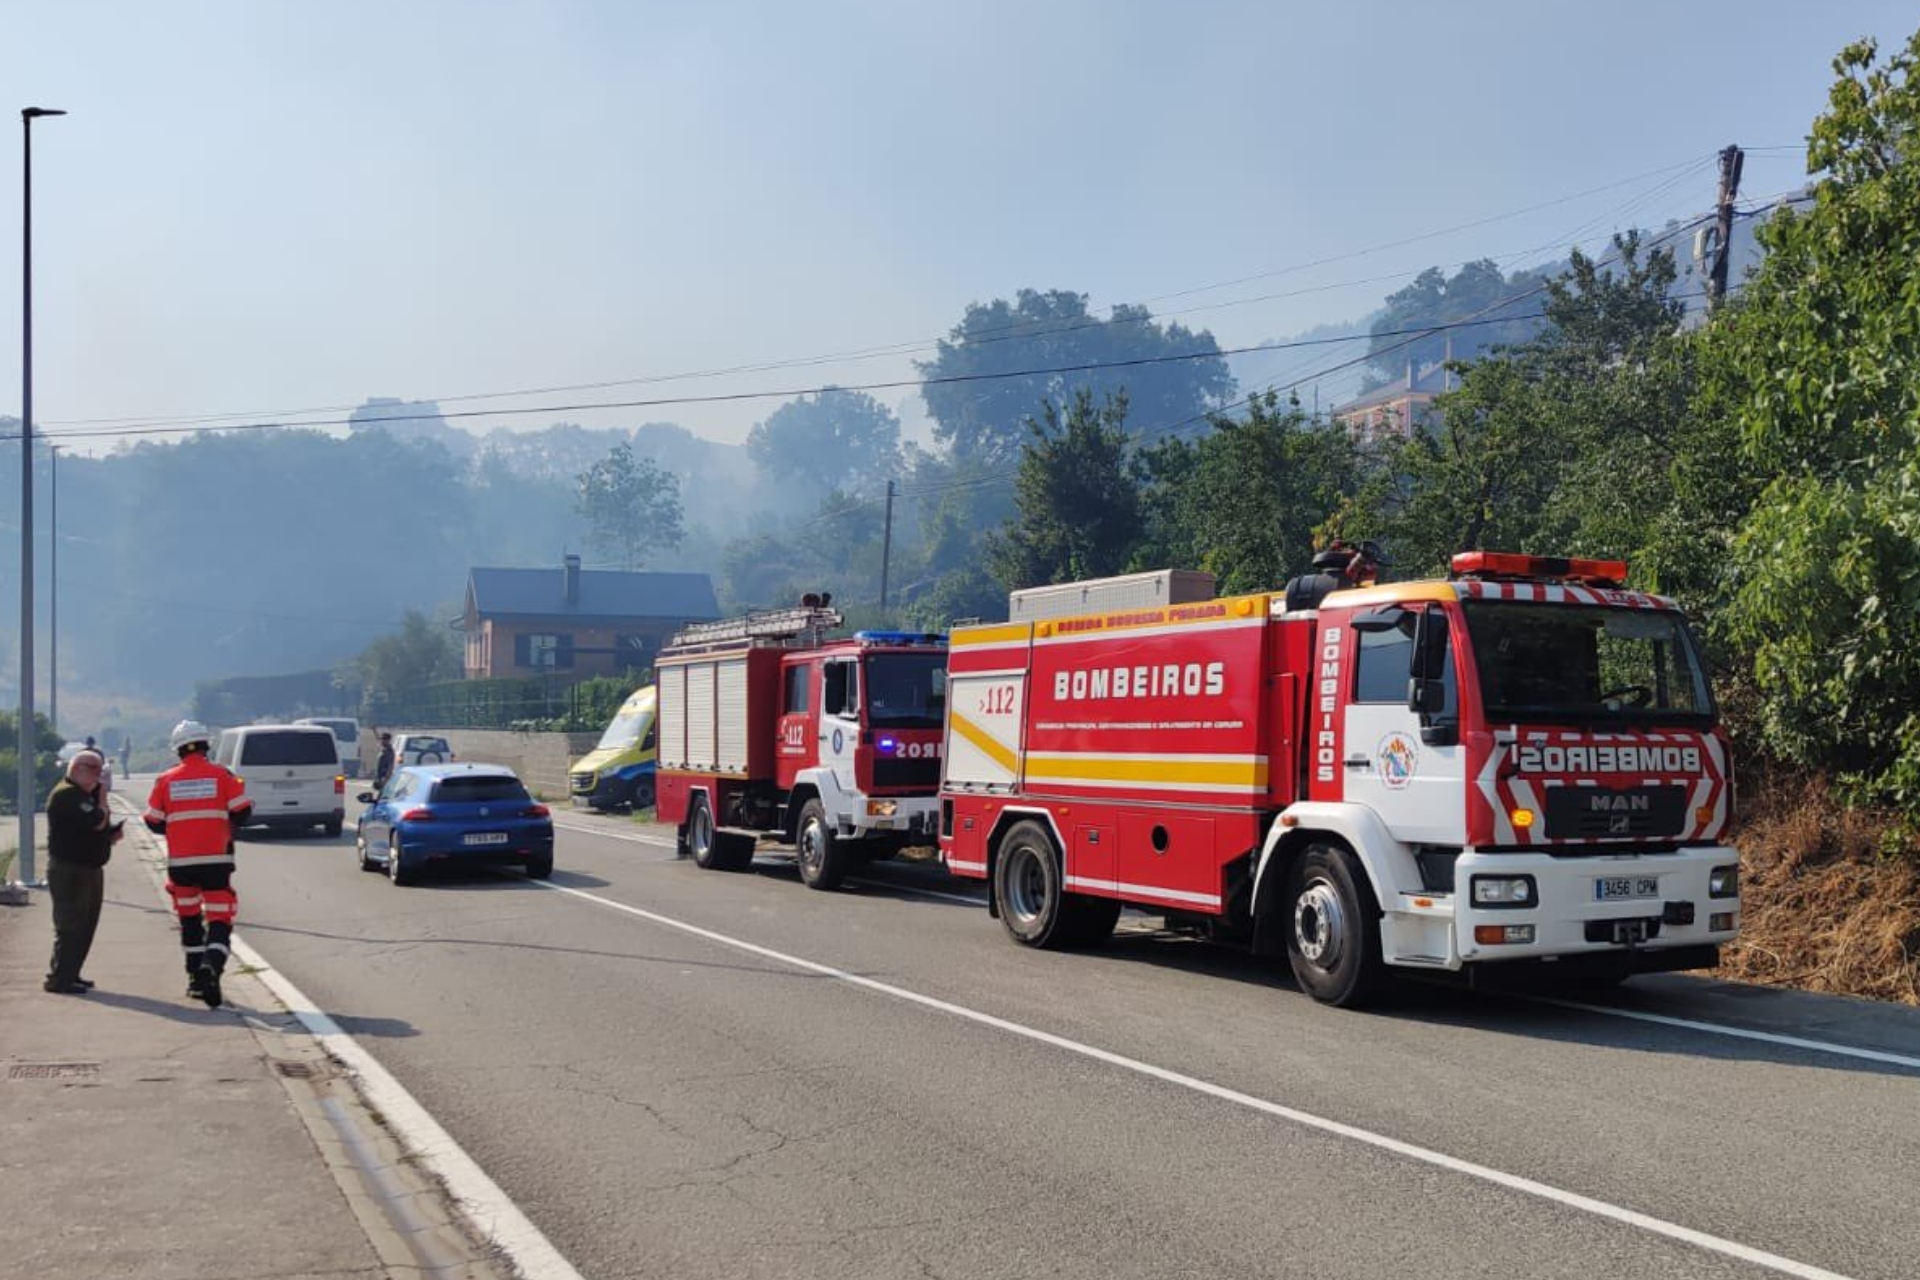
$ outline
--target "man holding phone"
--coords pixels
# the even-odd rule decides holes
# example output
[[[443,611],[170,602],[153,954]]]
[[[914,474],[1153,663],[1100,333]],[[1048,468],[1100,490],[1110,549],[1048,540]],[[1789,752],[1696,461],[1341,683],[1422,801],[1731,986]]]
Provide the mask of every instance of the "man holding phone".
[[[50,993],[84,994],[95,985],[80,974],[90,950],[104,899],[104,869],[110,857],[112,845],[122,837],[121,825],[110,818],[106,788],[101,784],[105,758],[96,750],[81,750],[69,763],[65,777],[51,791],[45,808],[48,821],[48,886],[51,897],[55,939],[44,989]]]

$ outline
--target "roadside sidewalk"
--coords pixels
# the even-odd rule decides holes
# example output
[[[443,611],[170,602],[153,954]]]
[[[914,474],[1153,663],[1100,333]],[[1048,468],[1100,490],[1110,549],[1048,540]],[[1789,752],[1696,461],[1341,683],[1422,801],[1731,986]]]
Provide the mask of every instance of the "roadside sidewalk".
[[[465,1236],[439,1188],[424,1178],[360,1100],[346,1074],[235,956],[219,1011],[189,999],[175,928],[160,889],[165,853],[141,826],[130,797],[115,795],[116,812],[131,820],[107,870],[106,902],[85,975],[98,984],[88,995],[53,995],[41,989],[52,940],[50,897],[37,889],[27,907],[0,907],[0,1274],[48,1280],[96,1280],[108,1276],[182,1280],[273,1275],[278,1280],[384,1276],[497,1277],[511,1272]],[[244,866],[238,881],[245,934]]]

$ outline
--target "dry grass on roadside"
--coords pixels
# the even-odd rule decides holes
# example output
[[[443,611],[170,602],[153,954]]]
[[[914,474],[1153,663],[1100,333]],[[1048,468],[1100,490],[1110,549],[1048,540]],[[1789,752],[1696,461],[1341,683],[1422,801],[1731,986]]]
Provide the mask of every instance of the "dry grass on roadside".
[[[1889,815],[1840,807],[1820,780],[1763,783],[1745,803],[1733,840],[1742,852],[1743,919],[1740,941],[1724,949],[1718,977],[1920,1005],[1920,852],[1910,837],[1889,853],[1896,825]]]

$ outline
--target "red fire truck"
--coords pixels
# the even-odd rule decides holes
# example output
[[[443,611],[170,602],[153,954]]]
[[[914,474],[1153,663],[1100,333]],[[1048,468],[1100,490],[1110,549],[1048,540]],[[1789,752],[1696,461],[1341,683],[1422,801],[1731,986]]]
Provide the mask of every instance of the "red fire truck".
[[[803,881],[812,888],[833,889],[858,862],[889,857],[906,845],[934,843],[947,649],[942,635],[894,631],[862,631],[841,640],[824,638],[843,618],[825,605],[810,605],[688,627],[658,655],[658,818],[677,825],[680,852],[704,868],[739,870],[749,865],[763,836],[792,847]]]
[[[1671,600],[1624,589],[1625,563],[1475,552],[1454,558],[1450,579],[1340,589],[1290,613],[1281,592],[1105,610],[1029,621],[953,631],[940,846],[952,874],[991,880],[990,909],[1019,943],[1039,947],[1090,944],[1108,936],[1124,903],[1163,913],[1169,926],[1247,942],[1258,955],[1285,952],[1303,989],[1323,1002],[1359,1004],[1393,968],[1606,983],[1639,972],[1711,966],[1739,926],[1738,855],[1724,843],[1732,790],[1729,755],[1695,641]]]

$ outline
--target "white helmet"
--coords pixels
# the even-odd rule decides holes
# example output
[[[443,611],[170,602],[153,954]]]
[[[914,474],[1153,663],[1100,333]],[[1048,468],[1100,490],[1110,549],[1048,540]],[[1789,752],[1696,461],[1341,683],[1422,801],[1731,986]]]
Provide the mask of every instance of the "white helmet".
[[[211,732],[204,724],[193,720],[183,720],[174,727],[170,735],[170,746],[177,753],[187,746],[198,743],[203,746],[209,746],[211,742]]]

